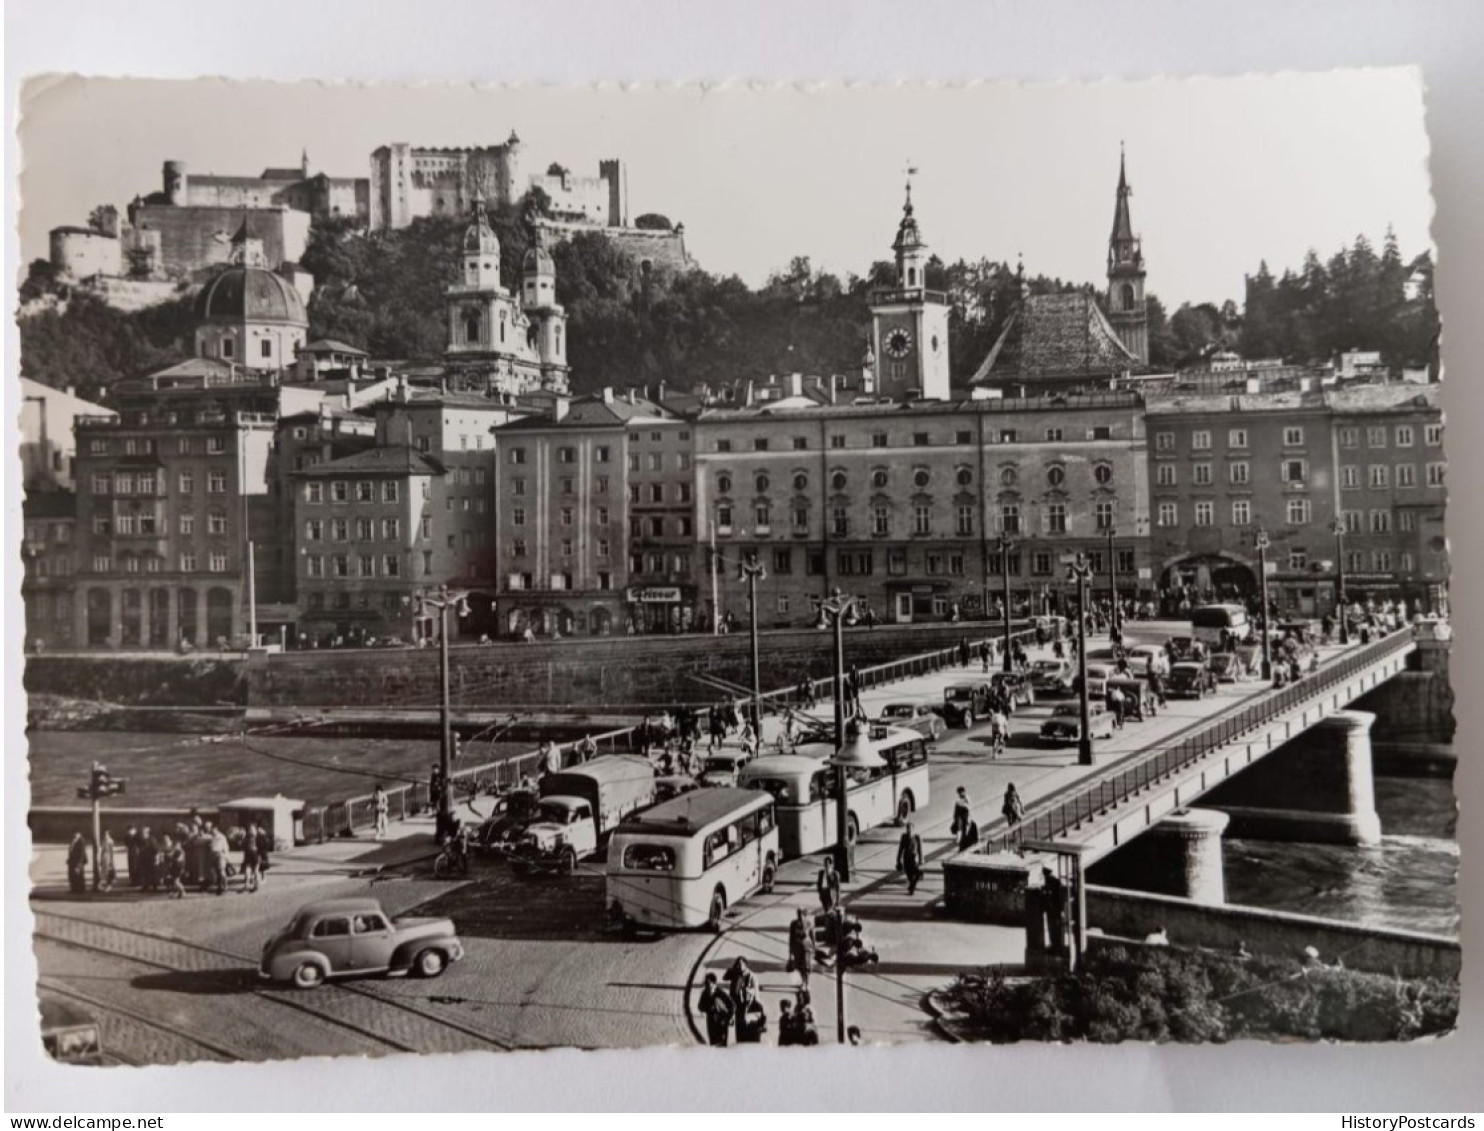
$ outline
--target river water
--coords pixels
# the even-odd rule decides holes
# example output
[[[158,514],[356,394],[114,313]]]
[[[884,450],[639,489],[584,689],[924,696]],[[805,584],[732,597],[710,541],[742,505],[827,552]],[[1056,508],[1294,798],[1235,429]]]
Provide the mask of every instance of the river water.
[[[1457,885],[1458,856],[1455,801],[1451,777],[1406,778],[1377,777],[1374,782],[1376,806],[1383,832],[1381,844],[1372,848],[1226,839],[1223,846],[1227,900],[1231,903],[1458,937],[1460,921]]]

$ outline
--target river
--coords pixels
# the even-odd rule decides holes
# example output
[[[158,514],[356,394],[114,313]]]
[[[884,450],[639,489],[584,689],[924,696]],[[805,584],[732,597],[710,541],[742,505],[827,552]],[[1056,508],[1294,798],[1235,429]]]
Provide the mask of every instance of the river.
[[[1232,903],[1458,937],[1460,924],[1457,878],[1459,851],[1456,835],[1456,809],[1452,781],[1449,777],[1375,777],[1375,800],[1383,834],[1380,846],[1357,847],[1227,839],[1223,843],[1227,901]]]

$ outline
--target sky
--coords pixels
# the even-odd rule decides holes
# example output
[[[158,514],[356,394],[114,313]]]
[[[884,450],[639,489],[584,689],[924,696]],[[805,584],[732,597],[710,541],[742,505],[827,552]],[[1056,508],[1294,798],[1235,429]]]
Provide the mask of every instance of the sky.
[[[1428,248],[1431,216],[1422,80],[1409,69],[1374,69],[1265,77],[1026,85],[571,87],[49,79],[30,83],[22,103],[21,239],[24,262],[46,255],[48,229],[85,222],[90,208],[159,190],[164,159],[184,160],[192,172],[254,175],[267,166],[294,165],[306,150],[314,172],[367,177],[373,148],[396,140],[431,146],[497,144],[517,130],[532,173],[556,160],[581,175],[595,175],[600,158],[627,161],[631,217],[653,211],[685,223],[688,249],[703,268],[758,284],[798,255],[842,276],[890,257],[908,165],[917,168],[912,196],[925,240],[944,260],[1024,257],[1027,273],[1102,283],[1121,144],[1126,146],[1134,228],[1143,236],[1149,287],[1172,310],[1183,302],[1242,300],[1244,278],[1264,258],[1275,271],[1298,266],[1311,246],[1325,258],[1363,232],[1378,246],[1390,224],[1408,257]]]

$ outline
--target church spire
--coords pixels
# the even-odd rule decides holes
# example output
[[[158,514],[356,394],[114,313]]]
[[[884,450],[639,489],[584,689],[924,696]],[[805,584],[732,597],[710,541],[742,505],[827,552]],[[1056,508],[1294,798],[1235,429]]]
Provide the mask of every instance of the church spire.
[[[1130,188],[1126,173],[1126,157],[1120,144],[1120,166],[1112,231],[1109,239],[1107,274],[1108,281],[1107,302],[1109,320],[1123,343],[1141,362],[1148,362],[1147,307],[1145,297],[1146,274],[1140,239],[1133,233],[1129,205]]]
[[[1117,189],[1114,222],[1110,242],[1116,245],[1121,242],[1130,242],[1135,239],[1130,218],[1129,201],[1131,190],[1126,178],[1126,158],[1121,143],[1120,148],[1120,169]]]
[[[911,177],[917,172],[916,168],[908,166],[902,217],[893,244],[898,272],[898,286],[906,288],[916,288],[925,286],[924,271],[927,245],[923,242],[914,211],[911,195]]]

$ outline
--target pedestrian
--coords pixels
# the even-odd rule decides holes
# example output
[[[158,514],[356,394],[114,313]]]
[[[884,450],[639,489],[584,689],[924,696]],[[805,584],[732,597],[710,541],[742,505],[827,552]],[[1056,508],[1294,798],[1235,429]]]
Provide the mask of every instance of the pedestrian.
[[[87,844],[81,832],[75,832],[69,844],[66,861],[69,888],[73,894],[85,894],[87,889],[87,877],[88,857]]]
[[[1002,804],[1002,813],[1011,829],[1020,823],[1024,816],[1024,806],[1014,784],[1010,783],[1006,788]]]
[[[244,832],[242,851],[243,888],[246,893],[254,893],[258,890],[260,875],[260,864],[258,830],[255,822],[250,821]]]
[[[1122,691],[1116,687],[1111,687],[1106,694],[1106,702],[1113,715],[1114,727],[1118,729],[1123,728],[1126,703]]]
[[[207,825],[207,849],[209,864],[208,878],[219,896],[224,895],[227,889],[227,859],[230,848],[229,842],[220,827]]]
[[[811,971],[816,958],[813,932],[805,908],[799,908],[789,926],[789,955],[786,966],[786,972],[798,973],[802,988],[807,991]]]
[[[778,1042],[779,1047],[798,1045],[796,1019],[793,1013],[793,1003],[787,999],[783,999],[780,1003]]]
[[[990,725],[992,749],[992,758],[997,758],[1009,744],[1011,735],[1009,718],[1002,703],[997,703],[990,716]]]
[[[971,659],[971,649],[968,641],[966,638],[960,641],[958,652],[960,666],[965,667],[969,666]]]
[[[920,835],[916,834],[912,823],[907,821],[900,839],[897,860],[897,869],[903,873],[907,881],[909,897],[914,894],[922,875],[924,859],[923,847]]]
[[[140,829],[138,850],[139,878],[139,886],[142,891],[151,892],[158,890],[158,863],[159,851],[149,827],[145,826]]]
[[[993,651],[992,644],[987,640],[983,640],[979,646],[979,654],[981,659],[983,672],[989,673]]]
[[[979,830],[976,822],[970,818],[960,831],[957,847],[960,852],[966,852],[977,847],[979,842]]]
[[[734,1012],[730,996],[719,984],[717,976],[714,972],[707,972],[698,1002],[698,1010],[705,1019],[709,1046],[726,1047],[729,1043],[731,1024]]]
[[[257,886],[261,886],[270,867],[270,855],[273,848],[273,840],[267,829],[262,826],[254,824],[253,833],[256,843],[257,867]]]
[[[956,791],[956,796],[950,828],[950,835],[959,835],[971,821],[970,803],[965,786],[959,786]]]
[[[816,886],[822,910],[827,914],[839,905],[841,897],[840,881],[833,856],[826,855],[823,860],[823,866],[817,876]]]
[[[580,761],[584,763],[597,756],[597,745],[590,733],[584,735],[578,746],[578,753]],[[553,755],[555,768],[553,772],[560,769],[560,758],[553,747]]]
[[[744,957],[738,956],[725,976],[733,1008],[737,1042],[741,1043],[756,1039],[751,1035],[753,1022],[750,1016],[756,1007],[758,987],[756,977],[748,965]]]
[[[115,845],[110,833],[105,829],[102,833],[97,853],[95,855],[95,866],[94,885],[96,891],[111,891],[116,878]]]
[[[389,799],[381,783],[379,781],[374,788],[372,800],[375,820],[375,839],[379,841],[385,838],[388,831]]]
[[[795,1019],[797,1036],[796,1043],[803,1046],[817,1046],[819,1042],[819,1035],[815,1019],[807,992],[801,991],[798,996],[795,1012]]]
[[[170,898],[183,899],[185,893],[184,878],[186,866],[186,858],[183,848],[166,834],[162,841],[162,849],[159,860],[159,871],[167,892]]]
[[[1054,659],[1063,660],[1066,658],[1066,648],[1062,639],[1056,639],[1052,645]]]
[[[125,839],[127,883],[132,887],[139,887],[140,866],[139,862],[140,852],[139,836],[137,827],[132,826],[127,829]]]

